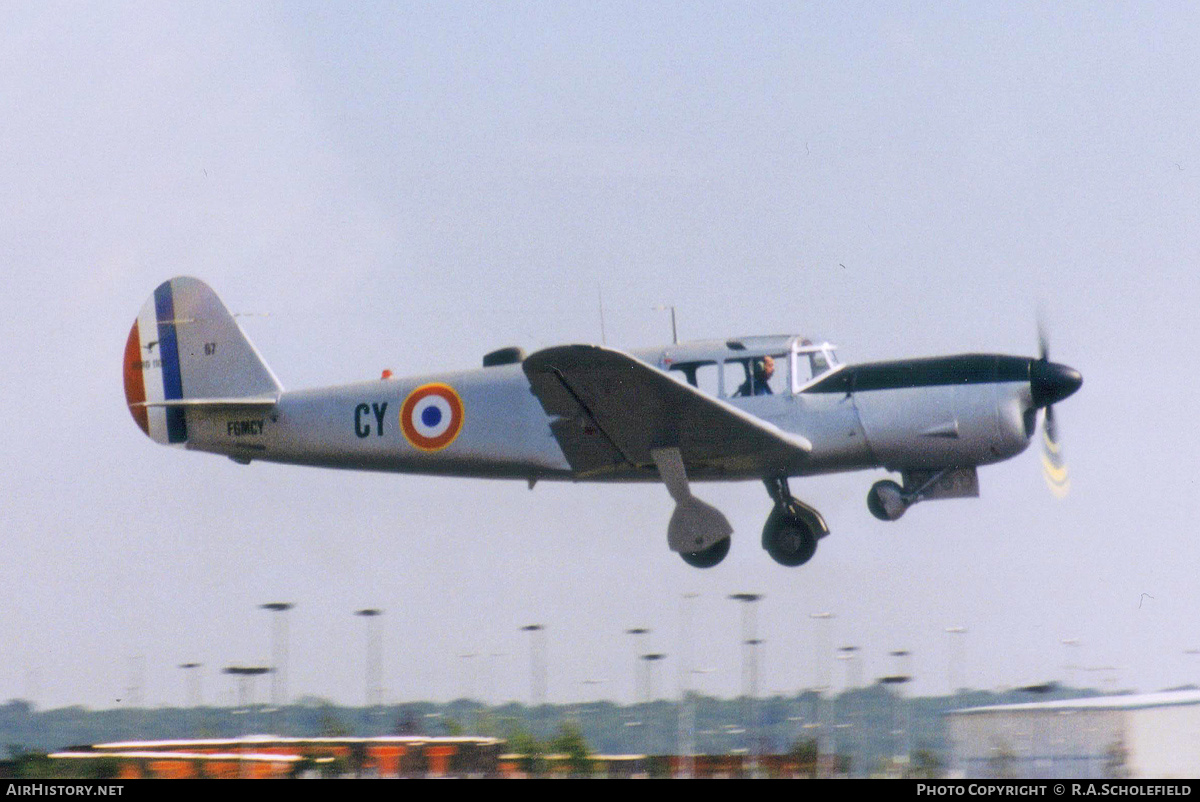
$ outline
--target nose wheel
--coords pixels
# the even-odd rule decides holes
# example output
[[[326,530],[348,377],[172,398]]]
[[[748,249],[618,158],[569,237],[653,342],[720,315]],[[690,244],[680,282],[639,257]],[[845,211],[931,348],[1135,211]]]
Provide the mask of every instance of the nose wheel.
[[[829,533],[828,527],[819,512],[790,495],[786,478],[766,480],[767,489],[775,502],[775,507],[765,523],[762,536],[762,546],[776,562],[787,567],[796,567],[809,561],[815,553],[819,539]]]
[[[972,497],[978,496],[978,485],[975,467],[965,468],[949,468],[933,471],[904,471],[904,486],[890,480],[882,480],[873,484],[867,495],[867,506],[872,515],[882,521],[894,521],[902,517],[908,508],[925,499]]]
[[[907,495],[899,484],[890,480],[882,480],[874,484],[869,491],[867,499],[867,506],[872,515],[881,521],[893,521],[899,519],[915,500]]]

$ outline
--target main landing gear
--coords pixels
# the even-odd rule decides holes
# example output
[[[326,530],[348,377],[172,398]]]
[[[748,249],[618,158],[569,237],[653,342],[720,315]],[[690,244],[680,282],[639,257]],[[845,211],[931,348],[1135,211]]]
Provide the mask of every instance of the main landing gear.
[[[668,544],[688,565],[698,568],[710,568],[720,563],[730,551],[732,527],[720,511],[692,495],[681,453],[678,447],[651,448],[650,454],[661,478],[676,505],[668,525]],[[766,488],[776,504],[763,529],[762,544],[774,560],[783,565],[793,567],[807,562],[815,552],[817,541],[830,531],[819,512],[790,496],[786,477],[765,479]]]
[[[698,568],[710,568],[720,563],[727,555],[730,549],[731,538],[726,537],[707,549],[695,552],[680,552],[680,556],[688,565]]]
[[[828,534],[829,528],[818,511],[791,496],[788,487],[787,478],[766,479],[764,484],[776,505],[764,525],[762,536],[762,546],[776,562],[787,567],[799,566],[811,559],[815,552],[818,540]]]
[[[710,568],[721,562],[729,551],[732,528],[725,516],[714,507],[692,496],[680,450],[676,447],[651,449],[651,456],[661,477],[676,505],[668,526],[668,546],[681,556],[686,563],[696,568]]]

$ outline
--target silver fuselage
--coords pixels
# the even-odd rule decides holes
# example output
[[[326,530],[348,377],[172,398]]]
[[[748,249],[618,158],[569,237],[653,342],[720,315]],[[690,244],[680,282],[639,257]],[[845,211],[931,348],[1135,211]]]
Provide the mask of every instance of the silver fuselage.
[[[476,370],[284,392],[272,408],[187,409],[188,448],[225,455],[241,462],[256,460],[325,467],[463,477],[601,481],[660,480],[654,465],[620,465],[582,477],[574,473],[551,429],[551,422],[518,363]],[[899,471],[982,465],[1008,459],[1027,448],[1031,427],[1023,415],[1030,407],[1030,383],[1017,375],[1026,358],[983,355],[939,358],[941,374],[908,379],[913,364],[928,365],[932,360],[840,366],[802,391],[721,400],[813,443],[806,457],[749,473],[726,467],[689,470],[690,478],[697,480],[738,480],[780,476],[798,476],[881,467]],[[449,444],[437,449],[416,448],[401,428],[401,407],[412,392],[431,383],[451,387],[461,400],[461,428]],[[989,359],[1009,367],[985,376],[959,377],[953,360],[975,360],[969,365],[990,364]],[[634,354],[655,367],[659,352]]]

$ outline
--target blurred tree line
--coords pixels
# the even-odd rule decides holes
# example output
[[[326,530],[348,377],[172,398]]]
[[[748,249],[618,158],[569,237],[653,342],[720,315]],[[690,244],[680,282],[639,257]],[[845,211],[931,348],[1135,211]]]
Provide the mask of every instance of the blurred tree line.
[[[568,755],[573,767],[585,774],[589,754],[671,755],[680,751],[679,703],[669,700],[624,706],[606,701],[532,707],[514,702],[491,707],[465,698],[446,703],[417,702],[372,709],[342,706],[308,696],[277,710],[265,707],[128,708],[92,710],[77,706],[41,711],[18,699],[0,705],[0,743],[7,746],[10,770],[14,759],[36,772],[38,755],[72,746],[115,741],[235,737],[240,735],[270,733],[298,737],[383,734],[491,736],[508,740],[511,751],[525,756],[532,770],[549,753]],[[887,765],[903,749],[897,730],[908,706],[914,767],[924,773],[936,772],[947,761],[948,742],[943,713],[964,707],[1032,701],[1027,694],[962,691],[952,696],[904,699],[885,686],[875,685],[824,698],[812,692],[750,700],[691,696],[695,718],[695,746],[697,753],[714,755],[735,753],[796,754],[815,767],[816,739],[820,736],[823,750],[839,755],[839,766],[859,775]],[[1094,691],[1061,689],[1039,695],[1037,700],[1093,695]]]

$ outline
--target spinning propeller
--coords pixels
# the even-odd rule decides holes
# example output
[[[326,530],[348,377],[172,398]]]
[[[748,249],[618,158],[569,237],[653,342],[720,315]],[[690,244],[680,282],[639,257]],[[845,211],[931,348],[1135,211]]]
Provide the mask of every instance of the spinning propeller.
[[[1053,411],[1053,404],[1075,392],[1082,384],[1082,374],[1068,366],[1050,362],[1048,337],[1044,327],[1039,323],[1038,329],[1040,358],[1030,365],[1032,398],[1034,409],[1045,407],[1042,437],[1042,454],[1041,459],[1044,478],[1052,493],[1058,498],[1063,498],[1069,493],[1070,483]]]

